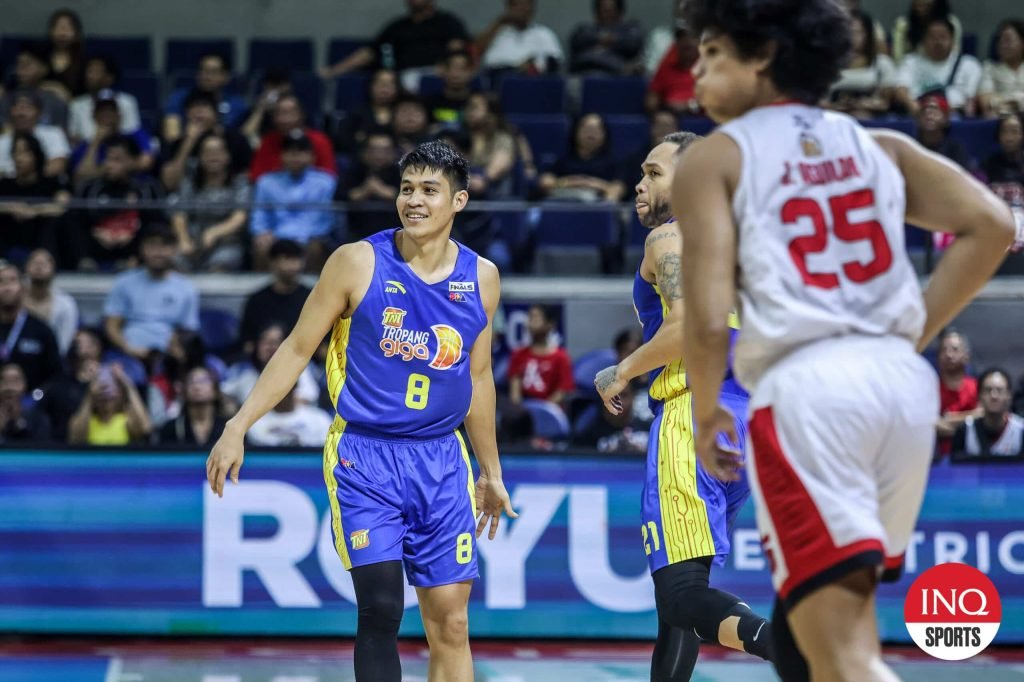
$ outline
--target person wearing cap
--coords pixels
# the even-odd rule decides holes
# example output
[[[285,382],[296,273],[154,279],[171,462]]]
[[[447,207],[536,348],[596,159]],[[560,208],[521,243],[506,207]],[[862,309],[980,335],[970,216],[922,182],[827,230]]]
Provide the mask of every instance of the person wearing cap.
[[[84,81],[86,93],[73,99],[69,108],[69,122],[68,135],[74,143],[93,139],[96,127],[93,111],[97,95],[102,91],[113,91],[120,113],[121,132],[129,134],[142,127],[137,99],[132,95],[115,88],[119,77],[119,68],[111,58],[102,55],[90,56],[86,61],[84,71]]]
[[[15,168],[12,153],[13,138],[15,133],[31,133],[40,143],[46,158],[44,176],[55,177],[65,174],[70,148],[66,135],[60,127],[41,123],[42,103],[37,92],[24,89],[19,89],[9,94],[10,110],[10,129],[0,137],[0,176],[9,177],[15,175]]]
[[[100,175],[103,161],[105,157],[107,140],[116,135],[125,135],[135,140],[140,152],[136,164],[136,172],[146,173],[154,166],[155,151],[152,139],[147,132],[140,128],[127,133],[122,132],[121,114],[116,93],[112,90],[102,90],[95,94],[93,110],[94,130],[91,140],[80,142],[71,153],[69,164],[69,170],[76,184],[81,184]]]
[[[62,129],[68,124],[68,109],[65,97],[66,93],[60,85],[48,80],[49,68],[45,47],[39,44],[20,44],[16,57],[13,80],[17,90],[29,90],[37,96],[40,106],[40,123]],[[0,100],[0,127],[8,121],[10,109],[13,104],[13,97],[9,94]]]
[[[950,104],[942,91],[923,94],[916,102],[917,113],[915,117],[917,125],[917,137],[919,142],[928,149],[953,161],[963,168],[970,170],[973,164],[969,155],[963,146],[949,136],[950,120]]]
[[[285,137],[294,131],[300,131],[310,140],[314,154],[313,166],[336,176],[336,161],[333,148],[328,137],[321,132],[307,126],[302,105],[294,93],[285,93],[279,96],[273,108],[273,130],[264,135],[257,150],[253,156],[250,171],[250,178],[254,183],[262,174],[282,169],[282,144]]]
[[[123,273],[117,277],[104,305],[104,329],[111,344],[123,353],[144,361],[148,360],[154,352],[165,353],[171,344],[172,336],[180,330],[191,332],[199,332],[199,295],[197,289],[187,278],[172,269],[177,255],[177,237],[168,225],[155,222],[143,231],[140,241],[140,255],[142,267]]]
[[[270,249],[278,239],[290,239],[304,245],[307,255],[307,269],[312,272],[319,271],[330,252],[333,215],[330,209],[304,206],[311,204],[326,204],[331,202],[336,188],[336,180],[333,174],[312,167],[314,162],[313,143],[302,130],[294,129],[284,136],[281,147],[283,170],[262,175],[256,183],[255,204],[250,225],[253,241],[253,265],[260,270],[266,270]]]
[[[967,116],[973,116],[977,107],[976,99],[983,74],[983,69],[979,61],[971,55],[963,54],[954,42],[955,28],[949,17],[941,16],[929,19],[920,48],[916,52],[906,55],[900,64],[897,79],[900,84],[896,92],[896,98],[912,115],[918,112],[919,105],[918,100],[923,94],[939,90],[943,91],[951,109]]]

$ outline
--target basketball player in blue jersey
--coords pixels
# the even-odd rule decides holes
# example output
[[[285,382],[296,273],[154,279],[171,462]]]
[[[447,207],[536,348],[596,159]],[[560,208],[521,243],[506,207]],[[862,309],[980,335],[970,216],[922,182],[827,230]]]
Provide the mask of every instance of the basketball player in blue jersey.
[[[680,267],[683,244],[681,234],[672,214],[671,197],[672,178],[679,154],[699,137],[686,131],[670,134],[650,152],[642,166],[642,178],[636,187],[638,219],[651,230],[645,242],[644,255],[634,283],[634,305],[643,327],[643,345],[619,364],[599,371],[594,382],[608,410],[618,415],[624,408],[618,396],[630,380],[650,371],[650,405],[656,417],[651,427],[642,504],[642,536],[654,583],[659,624],[651,671],[651,682],[676,682],[689,680],[696,662],[700,641],[715,642],[768,660],[771,644],[768,623],[733,595],[709,587],[710,567],[723,564],[730,547],[729,536],[733,520],[750,493],[745,480],[725,484],[709,475],[697,459],[694,447],[693,411],[682,350],[683,305]],[[721,386],[721,401],[733,411],[737,433],[744,434],[748,396],[730,374]],[[737,327],[734,316],[729,326]]]
[[[430,682],[464,682],[474,679],[468,639],[467,603],[477,570],[476,539],[489,524],[489,538],[494,538],[502,511],[515,518],[502,478],[495,437],[495,395],[491,365],[491,322],[500,297],[497,267],[449,238],[454,218],[467,204],[468,168],[466,159],[444,143],[429,141],[400,160],[401,184],[396,204],[403,227],[385,230],[363,241],[340,247],[329,259],[294,328],[267,365],[248,399],[226,428],[207,461],[208,479],[214,493],[222,496],[226,475],[237,483],[246,430],[277,403],[295,383],[326,333],[332,328],[327,366],[329,392],[338,412],[325,444],[323,471],[329,494],[335,544],[345,568],[350,570],[359,606],[354,673],[358,682],[400,682],[397,636],[404,609],[403,569],[416,591],[430,650]],[[481,469],[475,487],[466,446],[457,430],[464,422]]]

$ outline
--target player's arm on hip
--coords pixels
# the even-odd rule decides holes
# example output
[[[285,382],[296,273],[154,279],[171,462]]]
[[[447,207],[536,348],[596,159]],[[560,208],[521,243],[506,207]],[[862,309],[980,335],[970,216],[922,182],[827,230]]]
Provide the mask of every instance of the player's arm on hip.
[[[473,384],[473,391],[470,410],[465,419],[465,426],[482,474],[490,478],[502,478],[495,433],[495,391],[491,358],[492,330],[493,318],[500,299],[500,278],[496,266],[482,257],[478,259],[478,279],[481,298],[487,317],[487,324],[475,341],[470,352],[470,367]]]
[[[721,383],[725,375],[730,334],[729,315],[736,305],[737,236],[732,211],[732,194],[738,182],[742,161],[740,150],[734,140],[719,132],[697,142],[684,151],[677,164],[672,189],[673,210],[679,222],[685,244],[682,262],[682,288],[687,300],[683,325],[683,348],[687,366],[687,382],[693,394],[694,415],[699,424],[714,418]]]
[[[374,268],[373,248],[368,243],[358,242],[338,248],[327,261],[319,279],[306,301],[294,328],[268,362],[249,396],[235,417],[229,422],[229,426],[244,433],[248,428],[277,404],[295,384],[318,346],[339,317],[350,315],[368,287]]]
[[[906,217],[909,222],[927,230],[953,233],[957,238],[947,250],[935,270],[924,295],[927,318],[919,347],[923,347],[965,307],[997,269],[1014,238],[1016,229],[1014,217],[1009,207],[986,187],[952,162],[925,149],[906,135],[889,131],[873,131],[872,135],[878,144],[894,159],[905,179],[906,193]]]

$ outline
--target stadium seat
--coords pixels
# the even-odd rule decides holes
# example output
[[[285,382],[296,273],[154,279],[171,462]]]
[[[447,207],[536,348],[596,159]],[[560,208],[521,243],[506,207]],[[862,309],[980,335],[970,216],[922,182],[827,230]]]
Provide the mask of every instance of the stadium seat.
[[[611,142],[613,156],[620,159],[629,154],[634,153],[639,149],[649,144],[650,136],[650,124],[647,116],[627,115],[605,117]]]
[[[118,85],[119,89],[134,96],[137,100],[140,111],[158,111],[161,106],[161,79],[153,73],[130,72],[120,78]]]
[[[210,353],[219,354],[231,349],[237,343],[238,335],[239,319],[232,313],[224,310],[213,308],[201,308],[199,313],[200,323],[200,335],[204,345]]]
[[[542,208],[536,227],[535,239],[537,246],[534,270],[540,274],[598,274],[601,270],[603,250],[619,243],[619,207],[615,205],[596,210],[553,210],[550,202]]]
[[[581,113],[595,112],[605,115],[645,115],[644,103],[647,87],[646,79],[638,77],[585,77],[582,82]]]
[[[574,421],[572,425],[572,431],[574,435],[579,435],[584,433],[593,426],[600,417],[601,407],[597,404],[590,404],[585,407]]]
[[[964,146],[969,155],[978,163],[982,163],[991,155],[999,150],[997,134],[999,120],[970,119],[952,121],[950,129],[950,137]]]
[[[108,56],[116,62],[124,74],[133,71],[151,72],[152,68],[152,50],[150,38],[146,36],[129,37],[125,36],[89,36],[86,40],[86,55],[103,55]]]
[[[0,68],[4,69],[5,73],[0,73],[0,77],[6,76],[6,71],[13,68],[17,53],[23,43],[31,43],[39,41],[39,37],[34,35],[6,35],[0,39]]]
[[[334,100],[334,107],[339,110],[349,112],[357,110],[365,106],[368,101],[370,76],[365,73],[350,73],[337,78],[334,82],[335,91]]]
[[[524,408],[529,412],[533,421],[535,435],[546,439],[557,440],[568,438],[570,429],[568,419],[560,408],[546,401],[533,399],[525,399],[523,403]]]
[[[253,39],[249,42],[248,51],[248,63],[247,67],[249,71],[264,71],[270,68],[278,68],[293,71],[313,71],[313,45],[310,39]]]
[[[418,94],[423,97],[428,97],[442,94],[444,87],[444,81],[440,76],[432,74],[425,74],[420,78]],[[485,87],[484,79],[479,75],[474,77],[469,86],[472,91],[483,91]]]
[[[334,38],[329,41],[327,51],[327,64],[331,65],[341,61],[362,47],[371,45],[370,39],[358,38]]]
[[[230,38],[212,38],[208,39],[170,39],[166,42],[164,68],[165,72],[184,71],[194,73],[198,66],[200,58],[204,55],[210,53],[220,54],[226,58],[230,67],[235,63],[234,56],[234,40]]]
[[[310,122],[318,126],[320,125],[320,115],[324,107],[324,89],[323,82],[315,73],[307,72],[297,72],[289,74],[295,93],[302,105]]]
[[[928,244],[932,238],[930,233],[920,228],[907,224],[905,227],[905,247],[907,251],[922,251],[926,249]]]
[[[573,367],[573,375],[576,386],[577,392],[593,396],[597,395],[596,390],[593,385],[594,378],[598,371],[615,364],[617,360],[616,352],[609,348],[602,348],[585,353],[576,360]]]
[[[978,55],[978,48],[979,42],[977,34],[973,33],[964,33],[962,37],[961,50],[963,54],[969,55],[977,57]]]
[[[557,76],[534,77],[509,75],[503,78],[500,85],[500,98],[503,111],[507,114],[558,114],[567,110],[566,86],[564,80]]]
[[[916,133],[916,126],[913,119],[902,117],[889,117],[877,119],[868,119],[859,121],[862,126],[866,128],[883,128],[895,130],[913,137]]]
[[[692,132],[698,135],[705,136],[709,134],[715,129],[716,125],[712,120],[704,117],[682,117],[679,122],[679,130]]]
[[[542,172],[546,170],[559,158],[565,155],[568,149],[570,125],[567,117],[563,114],[555,115],[512,115],[507,117],[508,122],[517,128],[527,139],[532,149],[537,167]]]

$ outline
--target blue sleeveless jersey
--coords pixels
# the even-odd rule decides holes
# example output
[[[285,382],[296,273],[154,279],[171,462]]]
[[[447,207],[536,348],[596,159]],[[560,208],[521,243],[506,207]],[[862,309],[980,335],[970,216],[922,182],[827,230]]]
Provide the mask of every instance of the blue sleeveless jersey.
[[[478,255],[460,244],[455,268],[448,278],[436,284],[426,284],[411,269],[396,248],[397,228],[380,232],[366,239],[374,248],[375,265],[372,280],[363,300],[349,319],[339,319],[333,328],[327,362],[328,388],[344,431],[388,439],[430,439],[450,434],[461,425],[470,408],[473,388],[470,367],[470,350],[487,323],[477,279]]]
[[[634,278],[633,293],[634,307],[642,327],[642,335],[644,343],[649,342],[660,328],[668,311],[668,307],[656,285],[646,281],[638,270]],[[685,361],[681,358],[664,367],[653,370],[650,374],[649,403],[653,413],[659,414],[663,403],[688,391],[686,376]],[[747,393],[735,378],[733,371],[733,355],[739,327],[737,316],[733,312],[730,316],[730,340],[728,362],[726,375],[721,392],[747,398]]]

